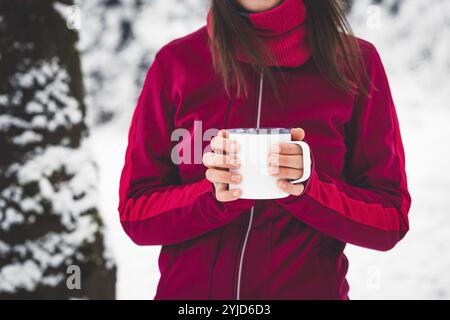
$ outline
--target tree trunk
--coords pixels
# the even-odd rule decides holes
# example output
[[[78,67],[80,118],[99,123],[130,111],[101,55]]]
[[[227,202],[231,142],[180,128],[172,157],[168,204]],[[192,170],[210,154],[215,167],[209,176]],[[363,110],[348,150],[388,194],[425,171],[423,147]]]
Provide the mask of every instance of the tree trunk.
[[[105,252],[102,223],[96,205],[97,168],[83,142],[88,133],[85,123],[86,112],[79,54],[76,48],[78,37],[77,32],[69,29],[60,11],[62,6],[72,4],[70,0],[63,1],[51,0],[0,0],[0,234],[0,299],[115,299],[116,267]],[[71,266],[75,266],[81,273],[73,272]],[[80,287],[76,280],[79,275]]]

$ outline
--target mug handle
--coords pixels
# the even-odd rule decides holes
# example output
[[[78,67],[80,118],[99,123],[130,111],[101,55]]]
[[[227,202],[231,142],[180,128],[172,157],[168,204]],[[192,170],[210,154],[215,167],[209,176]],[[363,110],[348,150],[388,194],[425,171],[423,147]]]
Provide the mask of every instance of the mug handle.
[[[303,175],[302,177],[298,179],[293,181],[291,179],[291,183],[295,184],[304,182],[309,179],[309,178],[311,174],[311,154],[309,146],[306,142],[302,141],[290,141],[290,143],[293,143],[298,145],[302,148],[303,154]]]

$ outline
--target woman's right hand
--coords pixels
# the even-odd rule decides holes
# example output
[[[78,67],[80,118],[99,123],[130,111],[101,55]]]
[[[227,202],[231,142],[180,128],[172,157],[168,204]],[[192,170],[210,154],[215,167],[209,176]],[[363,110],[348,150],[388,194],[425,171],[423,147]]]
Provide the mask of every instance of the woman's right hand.
[[[212,151],[204,154],[203,157],[203,164],[208,168],[206,172],[206,178],[214,184],[216,199],[221,202],[227,202],[239,199],[242,193],[240,189],[228,190],[228,185],[231,184],[237,185],[241,182],[242,178],[239,174],[230,172],[230,168],[240,168],[240,162],[236,155],[239,147],[237,141],[231,140],[228,139],[228,134],[226,130],[221,130],[216,137],[211,140],[210,144]]]

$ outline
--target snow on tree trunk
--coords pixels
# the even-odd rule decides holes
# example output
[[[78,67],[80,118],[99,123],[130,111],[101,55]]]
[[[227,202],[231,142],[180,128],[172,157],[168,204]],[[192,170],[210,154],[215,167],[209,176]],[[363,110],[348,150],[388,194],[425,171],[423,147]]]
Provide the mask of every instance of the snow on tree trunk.
[[[0,298],[66,299],[70,298],[111,299],[115,297],[116,268],[104,247],[103,225],[96,207],[97,168],[83,142],[87,134],[85,119],[86,112],[79,55],[76,46],[78,33],[69,29],[56,6],[71,4],[71,1],[41,0],[0,0],[0,234]],[[72,265],[78,266],[80,271],[81,288],[67,286]]]

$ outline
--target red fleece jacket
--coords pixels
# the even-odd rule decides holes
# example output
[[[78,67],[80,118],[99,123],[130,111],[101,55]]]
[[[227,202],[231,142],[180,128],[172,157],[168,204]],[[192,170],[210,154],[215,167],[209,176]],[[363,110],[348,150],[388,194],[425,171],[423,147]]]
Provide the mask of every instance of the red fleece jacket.
[[[149,70],[133,116],[120,186],[120,218],[124,229],[133,241],[140,245],[163,245],[159,260],[161,276],[155,299],[233,299],[237,297],[237,283],[240,278],[240,299],[346,299],[349,288],[345,279],[348,263],[343,251],[346,243],[379,250],[390,250],[408,231],[407,215],[411,201],[407,188],[404,152],[396,113],[385,72],[376,49],[368,42],[359,41],[370,79],[376,88],[369,97],[350,95],[330,84],[319,72],[311,58],[300,67],[273,69],[282,100],[278,103],[268,85],[264,86],[264,97],[260,127],[299,127],[304,129],[313,156],[313,171],[303,194],[282,199],[261,201],[241,200],[222,204],[215,199],[212,185],[205,178],[205,167],[200,163],[175,165],[171,159],[172,148],[179,142],[170,140],[173,129],[183,128],[192,135],[192,146],[199,141],[194,136],[213,128],[254,127],[256,123],[259,77],[246,63],[242,64],[250,89],[249,98],[227,98],[221,79],[214,73],[207,43],[208,35],[204,27],[193,33],[170,43],[160,50]],[[241,255],[251,207],[254,207],[254,217],[242,261]],[[209,143],[209,138],[201,142],[203,150]],[[202,157],[192,154],[193,161]],[[201,129],[196,121],[202,121]]]

